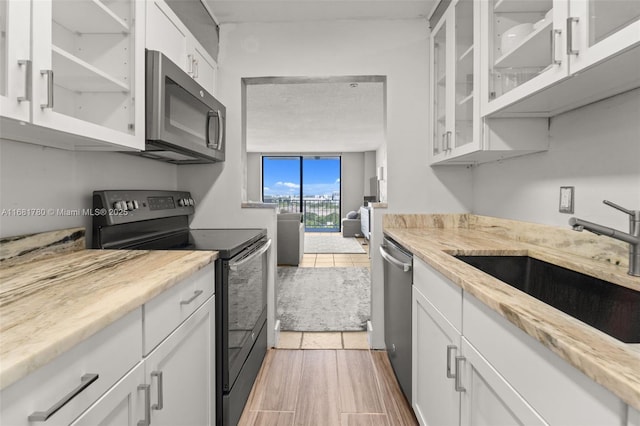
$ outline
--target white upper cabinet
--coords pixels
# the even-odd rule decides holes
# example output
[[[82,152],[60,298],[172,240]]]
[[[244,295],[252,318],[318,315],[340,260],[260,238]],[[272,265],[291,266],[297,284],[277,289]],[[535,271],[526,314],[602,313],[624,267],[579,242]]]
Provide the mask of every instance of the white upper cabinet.
[[[164,0],[147,0],[146,48],[150,50],[156,50],[161,52],[179,66],[193,78],[210,93],[215,95],[215,90],[217,63],[199,42],[175,13]]]
[[[487,49],[481,63],[482,85],[482,115],[496,117],[540,116],[548,117],[627,90],[640,86],[640,2],[624,0],[491,0],[479,2],[482,12],[482,45]]]
[[[3,105],[2,116],[18,119],[36,126],[23,126],[3,120],[3,137],[73,149],[83,148],[113,150],[144,149],[144,3],[132,0],[117,0],[105,2],[98,0],[43,0],[31,1],[10,0],[2,3],[8,12],[5,16],[8,41],[6,59],[3,69],[7,69],[7,89],[3,91]],[[31,67],[22,64],[28,52],[21,52],[14,46],[14,37],[24,40],[23,26],[31,24],[30,38],[23,42],[22,47],[31,45]],[[28,102],[30,113],[18,116],[14,111]],[[30,21],[23,18],[22,8],[30,9]],[[5,109],[5,102],[11,107]]]
[[[479,110],[479,102],[474,90],[479,81],[473,67],[478,60],[478,50],[474,44],[475,34],[478,30],[477,15],[474,15],[475,3],[468,0],[459,0],[453,2],[433,30],[431,41],[432,62],[431,60],[433,119],[433,142],[432,147],[433,163],[479,149],[481,145]]]
[[[2,73],[0,80],[0,114],[14,119],[28,121],[31,107],[31,88],[30,81],[32,65],[30,47],[30,17],[31,7],[28,1],[0,1],[0,69]]]
[[[437,23],[433,27],[430,42],[431,59],[430,64],[432,119],[431,146],[429,150],[430,164],[472,164],[493,161],[548,149],[547,120],[528,119],[515,120],[493,119],[489,121],[482,118],[480,98],[482,69],[480,65],[482,61],[486,61],[481,36],[481,6],[486,3],[469,0],[453,0]]]

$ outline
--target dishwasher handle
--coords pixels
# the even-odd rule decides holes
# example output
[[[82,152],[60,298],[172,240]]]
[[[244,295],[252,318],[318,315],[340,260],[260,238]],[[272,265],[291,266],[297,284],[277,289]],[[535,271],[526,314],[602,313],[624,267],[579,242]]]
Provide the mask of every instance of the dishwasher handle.
[[[380,246],[379,249],[380,253],[384,260],[388,261],[391,264],[397,267],[405,272],[407,272],[411,271],[412,267],[413,266],[409,263],[405,263],[400,261],[395,258],[385,250],[383,246]]]

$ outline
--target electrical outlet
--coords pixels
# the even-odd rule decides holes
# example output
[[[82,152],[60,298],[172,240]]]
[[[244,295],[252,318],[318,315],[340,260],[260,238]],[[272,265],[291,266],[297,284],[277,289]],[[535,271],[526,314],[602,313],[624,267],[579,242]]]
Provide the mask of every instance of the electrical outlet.
[[[566,187],[560,187],[560,191],[559,210],[560,213],[564,213],[573,214],[574,212],[574,186],[568,186]]]

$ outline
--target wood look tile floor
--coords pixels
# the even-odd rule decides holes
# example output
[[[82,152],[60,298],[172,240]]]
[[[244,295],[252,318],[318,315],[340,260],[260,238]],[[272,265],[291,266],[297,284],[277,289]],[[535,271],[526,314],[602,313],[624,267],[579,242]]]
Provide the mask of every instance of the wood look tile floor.
[[[245,426],[290,426],[294,425],[315,426],[354,426],[361,425],[410,426],[418,424],[410,406],[404,397],[394,376],[386,352],[363,350],[297,350],[271,349],[267,353],[240,420],[239,424]]]

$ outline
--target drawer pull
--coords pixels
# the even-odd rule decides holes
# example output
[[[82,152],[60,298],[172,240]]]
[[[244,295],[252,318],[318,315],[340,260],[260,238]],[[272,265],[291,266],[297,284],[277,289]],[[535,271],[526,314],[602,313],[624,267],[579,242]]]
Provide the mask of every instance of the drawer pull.
[[[145,411],[145,418],[137,422],[137,426],[150,426],[151,411],[150,402],[150,385],[138,385],[137,390],[143,390],[145,395],[145,401],[144,405]]]
[[[194,295],[190,298],[187,300],[180,301],[180,305],[187,305],[191,303],[199,296],[203,293],[203,290],[196,290],[195,292],[194,290]]]
[[[157,403],[152,405],[150,409],[157,410],[163,410],[163,375],[162,371],[154,371],[151,373],[151,377],[157,377]]]
[[[448,378],[456,378],[456,374],[452,373],[451,366],[451,352],[458,349],[456,345],[448,345],[447,348],[446,376]]]
[[[37,411],[28,416],[28,421],[33,422],[42,422],[46,421],[54,414],[99,378],[99,374],[86,374],[81,377],[81,382],[79,386],[66,395],[59,401],[47,410],[45,411]]]

